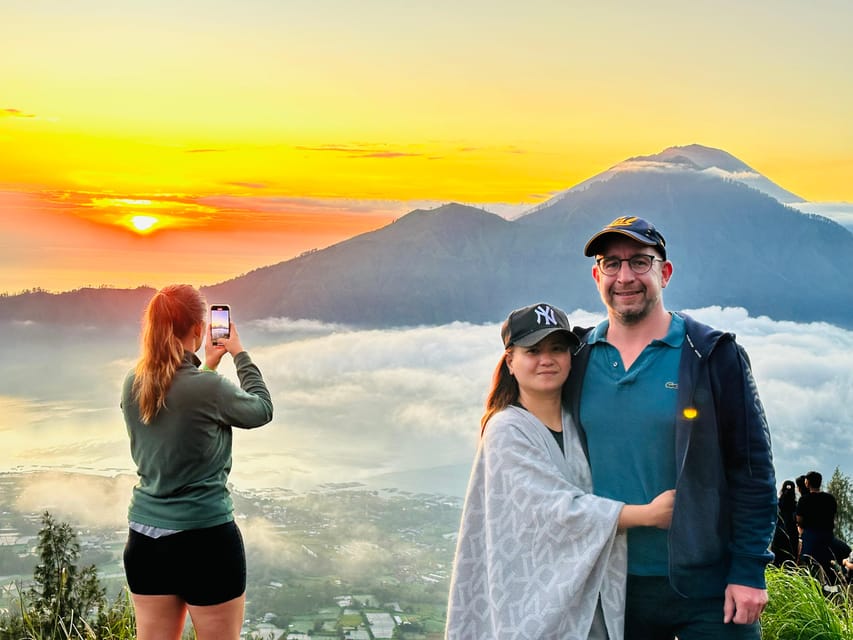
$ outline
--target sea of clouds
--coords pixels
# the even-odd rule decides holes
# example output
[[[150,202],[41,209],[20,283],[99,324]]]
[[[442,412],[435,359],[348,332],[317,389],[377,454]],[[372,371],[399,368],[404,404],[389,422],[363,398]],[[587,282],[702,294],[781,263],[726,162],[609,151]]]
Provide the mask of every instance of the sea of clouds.
[[[276,414],[271,424],[257,430],[235,431],[233,484],[240,489],[282,488],[303,491],[328,482],[361,482],[371,486],[462,495],[477,441],[483,402],[501,347],[498,324],[475,325],[461,322],[446,325],[376,330],[362,330],[317,322],[268,319],[240,327],[242,341],[262,371],[273,396]],[[37,323],[6,325],[7,357],[0,366],[0,471],[79,471],[91,477],[35,474],[20,503],[37,510],[50,505],[93,523],[122,522],[134,474],[119,404],[120,384],[136,358],[137,338],[129,328],[110,332],[79,328],[62,331]],[[749,353],[771,429],[778,482],[816,468],[829,478],[835,468],[853,475],[853,332],[824,323],[800,324],[750,316],[742,308],[707,308],[688,311],[700,320],[735,333]],[[574,323],[588,326],[602,319],[601,314],[577,310],[569,314]],[[232,363],[225,360],[220,373],[236,380]]]

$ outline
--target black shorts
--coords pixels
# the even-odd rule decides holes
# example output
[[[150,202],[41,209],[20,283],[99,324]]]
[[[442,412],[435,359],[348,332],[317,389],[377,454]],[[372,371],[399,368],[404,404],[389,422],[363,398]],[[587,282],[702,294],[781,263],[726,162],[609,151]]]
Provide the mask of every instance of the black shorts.
[[[242,595],[246,587],[246,567],[245,552],[241,535],[234,521],[213,527],[184,531],[156,539],[130,530],[123,558],[128,585],[131,593],[138,595],[176,595],[190,605],[201,606],[220,604]]]

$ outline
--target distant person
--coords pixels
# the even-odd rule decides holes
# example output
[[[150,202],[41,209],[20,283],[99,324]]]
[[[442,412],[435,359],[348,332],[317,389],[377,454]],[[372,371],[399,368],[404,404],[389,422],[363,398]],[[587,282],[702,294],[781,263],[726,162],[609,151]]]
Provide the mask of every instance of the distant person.
[[[578,342],[563,311],[543,303],[512,311],[500,330],[505,348],[494,374],[481,424],[481,437],[466,495],[451,580],[445,638],[451,640],[568,639],[622,640],[623,628],[626,550],[623,529],[629,527],[668,528],[675,492],[666,490],[647,504],[633,506],[592,495],[590,472],[583,446],[570,415],[562,403],[563,390]]]
[[[172,285],[157,291],[144,312],[140,359],[123,384],[121,403],[138,477],[129,508],[129,535],[124,554],[125,571],[135,610],[138,639],[143,640],[180,639],[188,610],[198,640],[239,638],[245,606],[246,566],[242,537],[234,521],[232,501],[226,484],[232,465],[232,427],[249,428],[261,426],[272,420],[273,404],[260,372],[243,347],[235,326],[230,324],[230,338],[220,338],[214,347],[206,320],[206,304],[199,292],[189,285]],[[241,387],[214,373],[226,351],[232,355]],[[204,365],[195,353],[205,341]]]
[[[806,485],[806,478],[805,474],[798,476],[795,480],[796,485],[798,494],[797,499],[798,500],[808,493],[810,493]]]
[[[785,480],[782,485],[778,498],[777,519],[776,527],[771,547],[774,556],[773,565],[780,566],[786,562],[796,563],[798,556],[799,534],[796,519],[796,512],[797,504],[795,484],[792,480]]]
[[[797,492],[797,504],[801,498],[809,492],[805,482],[806,475],[804,474],[797,477],[795,481]],[[796,554],[797,561],[799,564],[800,556],[800,552],[802,543],[801,539],[802,529],[798,521],[797,523],[798,535]]]
[[[832,582],[833,577],[832,562],[835,558],[833,551],[834,528],[837,509],[837,502],[831,494],[821,491],[822,475],[816,471],[811,471],[805,475],[805,485],[809,492],[798,501],[796,516],[802,531],[802,544],[800,558],[801,563],[813,561],[822,568],[828,581]]]
[[[628,572],[625,635],[627,640],[691,640],[695,638],[760,638],[759,617],[767,603],[765,567],[773,559],[769,549],[776,523],[776,488],[768,425],[746,354],[731,333],[716,330],[682,313],[668,312],[662,296],[674,272],[663,235],[649,221],[628,215],[612,221],[588,240],[584,255],[594,258],[591,274],[608,314],[605,320],[582,336],[582,345],[573,359],[571,411],[588,446],[595,494],[627,503],[643,503],[665,488],[675,487],[677,494],[669,533],[650,528],[632,529],[628,534]]]

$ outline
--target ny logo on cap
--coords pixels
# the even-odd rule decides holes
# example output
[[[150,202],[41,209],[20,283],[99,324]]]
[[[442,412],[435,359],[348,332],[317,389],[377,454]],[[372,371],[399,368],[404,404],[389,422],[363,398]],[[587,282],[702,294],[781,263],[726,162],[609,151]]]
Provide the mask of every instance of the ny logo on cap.
[[[548,306],[539,305],[534,310],[537,316],[537,324],[542,324],[543,320],[546,326],[551,325],[557,326],[557,322],[555,317],[554,310]]]

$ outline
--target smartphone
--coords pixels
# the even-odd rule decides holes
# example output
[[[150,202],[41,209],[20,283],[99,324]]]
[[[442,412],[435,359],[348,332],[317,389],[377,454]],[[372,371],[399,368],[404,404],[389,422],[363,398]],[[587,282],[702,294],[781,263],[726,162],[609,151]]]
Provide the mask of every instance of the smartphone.
[[[210,308],[210,320],[212,344],[219,345],[220,338],[230,338],[230,325],[231,321],[230,306],[226,304],[212,304]]]

